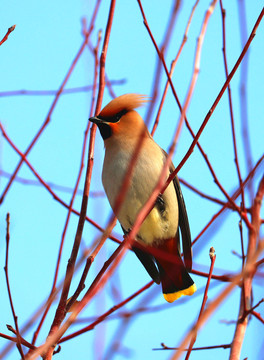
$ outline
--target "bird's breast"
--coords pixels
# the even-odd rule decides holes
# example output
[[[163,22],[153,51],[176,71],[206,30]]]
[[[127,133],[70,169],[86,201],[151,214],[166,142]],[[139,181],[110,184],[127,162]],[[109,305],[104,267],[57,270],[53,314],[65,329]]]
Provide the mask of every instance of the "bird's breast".
[[[119,211],[116,215],[124,229],[128,231],[133,225],[139,212],[146,202],[155,188],[164,164],[165,157],[162,151],[156,143],[151,139],[147,139],[143,144],[142,148],[135,164],[125,196]],[[178,224],[178,207],[177,198],[173,183],[171,183],[163,194],[157,198],[155,206],[151,211],[141,226],[138,233],[137,240],[150,244],[157,243],[176,235]],[[113,211],[121,188],[130,162],[133,154],[134,148],[129,146],[123,147],[118,147],[106,148],[102,177],[103,185]]]

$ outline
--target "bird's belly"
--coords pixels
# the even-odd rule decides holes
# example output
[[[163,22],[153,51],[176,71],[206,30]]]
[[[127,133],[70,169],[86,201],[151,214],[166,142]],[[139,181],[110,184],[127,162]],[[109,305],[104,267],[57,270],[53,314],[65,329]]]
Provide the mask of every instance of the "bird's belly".
[[[138,214],[150,196],[157,183],[163,163],[163,161],[148,164],[148,160],[139,159],[135,166],[123,201],[120,209],[116,215],[123,228],[127,231],[132,228]],[[164,240],[176,236],[178,225],[178,206],[176,193],[172,182],[163,194],[165,209],[161,212],[157,206],[153,208],[142,224],[138,232],[137,240],[149,244],[158,243]],[[111,206],[115,213],[115,203],[123,183],[123,180],[127,169],[124,165],[128,160],[122,161],[119,156],[117,159],[112,158],[105,161],[102,178],[104,187]]]
[[[136,239],[139,241],[151,245],[160,243],[169,238],[175,237],[177,230],[178,225],[177,216],[172,219],[172,215],[167,213],[162,216],[155,206],[148,215],[140,227]],[[132,227],[142,206],[137,206],[134,201],[130,205],[131,211],[123,210],[126,207],[124,206],[121,210],[118,218],[123,227],[128,230]]]

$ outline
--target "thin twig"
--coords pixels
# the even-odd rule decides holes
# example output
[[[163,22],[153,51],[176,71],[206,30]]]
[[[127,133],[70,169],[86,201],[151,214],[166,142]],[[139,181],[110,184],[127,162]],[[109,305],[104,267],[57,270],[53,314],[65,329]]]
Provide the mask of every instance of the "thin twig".
[[[23,96],[53,96],[58,94],[58,90],[29,90],[23,89],[21,90],[16,90],[4,91],[0,92],[0,97],[4,97]],[[93,85],[90,85],[86,86],[82,86],[64,89],[61,93],[61,97],[63,95],[69,95],[77,93],[88,92],[94,91],[93,90]],[[108,80],[107,84],[110,86],[124,85],[126,83],[126,79],[121,79],[119,80]]]
[[[222,345],[207,346],[201,347],[197,347],[192,349],[192,351],[206,350],[217,349],[224,348],[222,349],[227,349],[231,347],[231,344],[224,344]],[[167,346],[163,343],[161,343],[162,348],[157,348],[151,349],[156,351],[163,350],[177,350],[180,348],[174,347],[169,347]],[[187,347],[186,349],[183,349],[183,351],[188,351]]]
[[[14,26],[9,27],[7,31],[7,32],[3,38],[0,42],[0,46],[7,40],[11,32],[13,32],[16,27],[16,25],[12,25]]]
[[[188,33],[189,29],[194,13],[195,10],[200,0],[196,0],[195,4],[193,6],[187,23],[182,42],[180,46],[176,56],[174,60],[172,61],[169,75],[171,79],[174,71],[174,70],[184,46],[187,41],[188,37]],[[169,80],[167,80],[160,103],[157,115],[152,129],[151,134],[153,136],[155,132],[159,122],[159,120],[166,96],[168,91],[169,85],[170,85]]]
[[[217,280],[223,282],[231,282],[232,280],[233,275],[229,274],[219,275],[211,274],[211,278],[215,280]],[[208,278],[209,277],[209,273],[202,272],[194,269],[193,270],[192,268],[191,273],[196,275],[199,276]]]
[[[51,189],[58,190],[58,191],[72,194],[74,190],[74,188],[47,181],[46,183]],[[14,181],[24,185],[33,186],[41,186],[44,184],[42,184],[38,181],[31,179],[18,176],[17,176]],[[98,198],[99,197],[104,197],[105,195],[106,194],[102,191],[90,191],[90,197]],[[4,177],[9,179],[12,175],[6,171],[2,169],[0,169],[0,177]],[[83,190],[79,189],[78,190],[76,194],[77,195],[81,195],[83,194]]]
[[[160,84],[162,69],[162,62],[163,62],[162,58],[164,58],[166,54],[167,49],[173,33],[173,29],[176,21],[180,4],[180,0],[174,0],[172,6],[173,6],[173,10],[169,12],[170,17],[167,21],[167,28],[164,34],[164,37],[160,48],[157,53],[158,57],[156,68],[154,74],[155,74],[153,79],[152,92],[150,96],[151,102],[146,115],[145,122],[148,125],[152,116],[152,114],[158,95]],[[144,24],[148,29],[149,32],[151,32],[148,26],[144,19]],[[142,4],[138,1],[140,7],[142,8]],[[151,38],[154,39],[154,35],[151,35]],[[155,48],[158,49],[157,43]]]
[[[204,198],[220,205],[224,206],[226,203],[226,202],[211,196],[206,194],[197,188],[196,188],[185,180],[179,177],[179,179],[180,183],[187,187],[189,189],[203,198]],[[232,210],[234,208],[229,204],[229,206]]]
[[[7,227],[6,228],[6,258],[4,270],[5,272],[7,288],[10,305],[15,325],[16,331],[16,335],[17,339],[16,342],[18,350],[22,359],[25,359],[21,344],[21,338],[18,325],[18,319],[16,314],[15,311],[12,298],[10,285],[9,281],[8,266],[9,254],[10,234],[10,229],[9,231],[10,223],[10,215],[11,214],[7,213],[6,220]]]
[[[264,320],[259,313],[258,313],[253,310],[252,312],[251,310],[251,314],[255,316],[262,324],[264,324]]]
[[[17,335],[16,337],[12,337],[8,335],[1,333],[0,332],[0,337],[6,339],[15,343],[17,343]],[[20,336],[21,344],[29,348],[30,349],[34,350],[36,347],[31,344],[21,337]]]
[[[242,130],[241,131],[241,139],[243,143],[242,149],[244,150],[244,157],[246,160],[246,165],[248,173],[253,166],[253,156],[251,143],[250,139],[249,122],[248,110],[247,87],[247,83],[249,68],[249,53],[247,53],[241,67],[240,78],[239,91],[240,89],[240,95],[239,99],[240,103],[240,113]],[[243,48],[245,42],[248,36],[245,1],[242,0],[237,1],[238,9],[238,16],[240,32],[241,48]],[[252,203],[254,196],[254,190],[252,182],[250,180],[249,185],[249,192],[251,203]]]
[[[231,91],[230,82],[227,87],[229,104],[230,116],[231,124],[233,141],[234,155],[234,159],[236,167],[238,178],[239,184],[241,188],[242,209],[242,213],[244,211],[245,207],[245,199],[244,190],[242,186],[242,180],[239,162],[237,149],[237,145],[235,127],[233,109]],[[223,55],[226,78],[228,78],[228,69],[226,51],[226,36],[225,21],[225,17],[226,13],[224,8],[223,7],[222,0],[220,0],[220,5],[222,17],[222,23],[223,51]]]
[[[85,280],[86,278],[91,265],[94,259],[94,257],[89,256],[86,262],[86,264],[81,277],[80,282],[74,294],[71,298],[69,302],[67,302],[66,311],[67,312],[74,303],[85,286]],[[90,112],[90,116],[92,116],[94,112],[95,95],[96,89],[96,83],[98,74],[98,70],[97,70],[99,65],[98,58],[98,53],[102,35],[100,30],[98,34],[97,44],[94,50],[94,56],[95,60],[94,69],[94,82],[93,89],[92,104]],[[85,134],[85,140],[87,137],[89,128],[90,128],[91,123],[89,121],[88,124]],[[85,151],[86,145],[86,139],[85,142],[83,146],[83,156]]]
[[[245,263],[246,257],[244,249],[244,245],[243,230],[242,219],[240,219],[239,223],[240,241],[241,245],[241,249],[242,257],[241,255],[242,263],[242,270],[243,270]],[[241,295],[244,303],[243,307],[246,309],[246,297],[245,292],[244,283],[243,281],[241,285],[242,293]],[[240,187],[242,191],[241,184],[240,186]]]
[[[211,263],[210,267],[209,274],[206,285],[203,298],[201,307],[197,322],[200,320],[201,316],[204,311],[206,302],[208,297],[207,294],[208,294],[209,286],[211,279],[215,261],[216,257],[214,248],[212,246],[210,249],[209,255]],[[191,354],[192,349],[197,337],[197,332],[195,332],[190,342],[190,344],[186,355],[185,360],[188,360]]]
[[[264,298],[262,298],[257,304],[250,309],[246,310],[244,313],[243,318],[244,318],[251,313],[253,313],[255,309],[259,306],[264,302]]]

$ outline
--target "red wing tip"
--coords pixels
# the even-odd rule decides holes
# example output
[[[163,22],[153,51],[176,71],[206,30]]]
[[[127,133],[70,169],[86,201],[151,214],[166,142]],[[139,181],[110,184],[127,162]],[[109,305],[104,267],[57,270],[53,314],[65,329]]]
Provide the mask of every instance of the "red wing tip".
[[[163,295],[166,301],[170,303],[174,302],[176,300],[182,296],[186,295],[189,296],[193,295],[196,291],[197,289],[195,284],[193,284],[193,285],[186,289],[178,291],[174,293],[169,293],[165,294],[165,292]]]

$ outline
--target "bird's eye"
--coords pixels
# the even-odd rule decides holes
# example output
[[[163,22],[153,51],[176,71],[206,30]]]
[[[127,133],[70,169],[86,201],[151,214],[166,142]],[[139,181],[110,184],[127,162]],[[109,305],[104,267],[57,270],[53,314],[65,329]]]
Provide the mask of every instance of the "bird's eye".
[[[121,110],[120,112],[116,114],[111,118],[111,122],[114,123],[118,122],[121,118],[123,115],[127,113],[127,110],[125,109]]]

